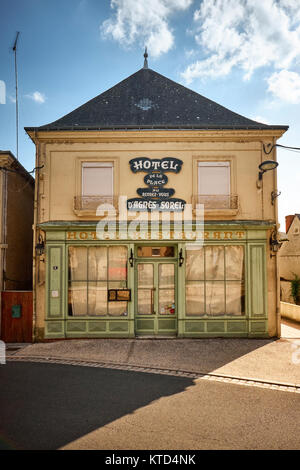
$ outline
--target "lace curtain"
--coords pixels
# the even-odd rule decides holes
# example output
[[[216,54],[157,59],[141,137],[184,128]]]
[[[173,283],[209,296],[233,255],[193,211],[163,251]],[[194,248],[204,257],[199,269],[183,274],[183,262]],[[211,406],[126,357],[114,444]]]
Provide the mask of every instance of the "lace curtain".
[[[114,315],[118,316],[127,314],[127,302],[108,302],[107,289],[122,288],[127,288],[127,247],[123,246],[97,247],[69,247],[69,314],[76,316],[84,316],[88,315],[93,316]]]
[[[224,315],[244,315],[244,247],[239,245],[219,246],[211,246],[201,247],[187,247],[186,254],[186,315],[209,315],[213,316]]]

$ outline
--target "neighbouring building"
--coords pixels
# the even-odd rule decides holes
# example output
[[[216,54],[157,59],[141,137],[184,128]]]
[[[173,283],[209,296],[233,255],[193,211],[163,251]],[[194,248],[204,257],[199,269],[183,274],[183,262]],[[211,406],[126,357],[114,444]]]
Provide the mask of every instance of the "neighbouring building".
[[[40,168],[36,176],[34,240],[38,250],[34,260],[34,323],[35,339],[156,336],[191,337],[272,337],[280,335],[279,281],[277,259],[277,201],[272,196],[277,190],[276,171],[265,171],[276,167],[276,142],[289,126],[262,124],[239,115],[150,69],[145,56],[144,67],[118,84],[53,123],[25,129],[36,146],[36,167]],[[184,209],[187,213],[184,225],[180,220]],[[201,208],[204,204],[204,226],[201,220]],[[148,216],[153,222],[150,229],[145,220]]]
[[[284,241],[279,252],[279,266],[281,290],[281,300],[285,302],[294,303],[291,293],[291,282],[297,275],[300,279],[300,214],[296,214],[292,215],[285,216],[286,226],[286,237],[288,240]]]
[[[0,287],[1,297],[0,304],[1,316],[0,335],[2,340],[16,342],[31,341],[32,315],[32,310],[28,303],[27,296],[32,297],[32,274],[33,240],[33,223],[34,179],[25,169],[10,151],[0,151],[0,272]],[[14,316],[20,320],[13,320]],[[23,307],[23,315],[21,312]]]

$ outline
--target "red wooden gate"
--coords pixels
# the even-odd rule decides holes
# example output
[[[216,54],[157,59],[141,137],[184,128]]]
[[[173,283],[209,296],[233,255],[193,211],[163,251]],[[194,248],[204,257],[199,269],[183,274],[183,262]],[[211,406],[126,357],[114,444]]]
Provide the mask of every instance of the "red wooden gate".
[[[32,295],[32,291],[3,291],[1,297],[1,339],[6,343],[17,343],[32,342],[32,314],[33,310]]]

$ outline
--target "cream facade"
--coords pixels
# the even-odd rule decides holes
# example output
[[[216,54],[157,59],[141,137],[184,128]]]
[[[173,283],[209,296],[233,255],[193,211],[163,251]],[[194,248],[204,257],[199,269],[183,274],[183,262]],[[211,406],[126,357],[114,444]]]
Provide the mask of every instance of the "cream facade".
[[[277,230],[277,205],[272,202],[271,193],[276,190],[276,171],[265,172],[262,182],[258,181],[258,166],[267,158],[262,146],[273,145],[284,131],[267,130],[153,131],[75,131],[28,131],[37,148],[36,167],[43,167],[38,173],[35,198],[35,240],[41,233],[45,239],[46,255],[35,257],[35,299],[34,318],[36,339],[78,337],[131,337],[137,335],[168,335],[184,337],[240,336],[251,337],[271,337],[280,335],[279,285],[277,254],[272,252],[270,246],[270,235]],[[215,256],[223,261],[228,256],[228,263],[237,263],[227,281],[223,268],[216,279],[212,273],[198,274],[199,279],[189,278],[187,271],[191,269],[191,243],[184,237],[176,240],[171,234],[168,241],[160,235],[158,240],[123,238],[124,224],[117,223],[120,228],[118,237],[108,241],[98,240],[96,231],[99,218],[94,209],[82,207],[75,203],[82,198],[83,168],[86,163],[111,163],[113,170],[113,186],[114,204],[118,214],[117,196],[137,197],[136,189],[143,186],[144,173],[131,173],[129,161],[139,157],[154,159],[173,157],[183,161],[181,172],[168,175],[168,187],[175,189],[175,195],[193,206],[199,195],[197,165],[206,162],[225,162],[229,165],[230,193],[237,201],[234,205],[210,204],[204,207],[204,247],[197,252],[197,266]],[[118,279],[116,286],[130,289],[132,299],[115,310],[113,302],[108,302],[112,309],[97,315],[94,311],[89,316],[80,303],[70,316],[70,297],[72,293],[72,256],[79,256],[80,248],[85,258],[84,250],[114,246],[124,247],[126,260],[126,278]],[[161,296],[169,294],[159,284],[159,269],[167,271],[172,280],[170,303],[175,306],[173,315],[139,314],[138,285],[140,273],[147,266],[152,273],[151,289],[161,290]],[[138,251],[142,246],[172,246],[174,250],[171,258],[139,258]],[[240,290],[239,300],[233,295],[232,304],[237,306],[226,314],[226,300],[212,305],[214,297],[230,296],[235,289]],[[206,301],[206,308],[198,298],[200,290]],[[276,161],[275,147],[267,159]],[[134,216],[127,211],[127,227]]]
[[[273,143],[273,136],[266,134],[251,136],[250,132],[230,136],[215,132],[206,134],[206,140],[201,132],[176,132],[176,137],[170,132],[145,132],[143,136],[141,131],[137,133],[119,133],[113,137],[103,132],[96,138],[95,133],[72,136],[58,134],[51,136],[47,133],[38,132],[38,140],[41,144],[42,154],[41,160],[45,166],[40,173],[40,193],[42,197],[39,203],[40,218],[44,221],[55,220],[81,220],[87,217],[96,219],[95,211],[79,210],[74,206],[74,196],[82,196],[82,165],[86,162],[111,162],[114,169],[114,197],[125,195],[129,198],[137,197],[136,189],[145,185],[143,181],[144,173],[134,174],[130,171],[129,160],[142,156],[154,159],[169,156],[180,158],[183,162],[181,173],[173,177],[169,184],[181,198],[192,204],[194,196],[198,195],[197,166],[198,162],[228,162],[230,166],[230,193],[237,196],[238,204],[235,208],[207,209],[206,214],[209,218],[232,220],[276,220],[276,206],[271,204],[271,194],[276,184],[274,171],[264,176],[262,188],[257,188],[258,166],[265,158],[262,148],[263,142]],[[71,143],[65,143],[69,137]]]

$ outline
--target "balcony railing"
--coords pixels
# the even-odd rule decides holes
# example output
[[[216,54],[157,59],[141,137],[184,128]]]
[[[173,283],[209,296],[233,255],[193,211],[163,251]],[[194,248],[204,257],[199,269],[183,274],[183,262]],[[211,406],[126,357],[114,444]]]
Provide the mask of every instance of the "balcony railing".
[[[204,204],[204,210],[207,211],[214,210],[212,211],[225,210],[233,210],[237,211],[239,207],[239,199],[238,195],[193,195],[192,200],[193,208],[196,209],[197,204]],[[97,208],[101,205],[107,205],[108,209],[112,206],[118,211],[118,196],[74,196],[74,211],[92,211],[96,213]]]
[[[99,206],[107,205],[108,210],[112,205],[116,210],[118,207],[118,196],[74,196],[74,211],[96,211]]]
[[[239,200],[238,195],[194,195],[192,199],[193,199],[193,208],[196,208],[196,204],[204,204],[204,210],[227,210],[225,209],[234,210],[238,210],[239,204]]]

